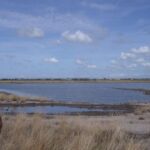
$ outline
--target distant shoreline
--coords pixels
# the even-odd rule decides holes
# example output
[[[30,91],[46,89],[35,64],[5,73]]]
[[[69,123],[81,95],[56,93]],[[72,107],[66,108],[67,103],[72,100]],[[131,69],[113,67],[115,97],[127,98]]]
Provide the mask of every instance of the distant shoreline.
[[[0,83],[12,83],[19,84],[34,83],[150,83],[150,79],[9,79],[11,80],[7,79],[0,79]]]

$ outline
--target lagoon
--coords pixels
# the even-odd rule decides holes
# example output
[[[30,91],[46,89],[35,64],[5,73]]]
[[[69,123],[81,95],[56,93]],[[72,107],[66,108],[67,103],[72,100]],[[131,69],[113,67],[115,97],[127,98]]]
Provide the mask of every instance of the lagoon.
[[[116,103],[137,102],[150,102],[150,95],[146,95],[141,92],[137,91],[125,90],[114,89],[117,88],[135,88],[150,89],[150,83],[128,83],[122,82],[124,83],[25,83],[21,84],[9,83],[1,83],[0,86],[0,91],[4,91],[9,92],[20,95],[38,97],[43,97],[47,98],[51,100],[68,101],[78,102],[99,103]]]

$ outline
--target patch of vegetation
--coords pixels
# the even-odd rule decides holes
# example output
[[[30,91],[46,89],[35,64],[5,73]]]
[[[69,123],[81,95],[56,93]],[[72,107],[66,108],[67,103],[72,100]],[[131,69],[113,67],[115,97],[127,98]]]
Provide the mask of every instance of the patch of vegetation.
[[[0,102],[10,102],[21,103],[25,102],[25,97],[17,96],[9,93],[5,93],[4,92],[0,93]]]
[[[3,117],[4,124],[0,138],[0,150],[146,150],[146,145],[142,139],[137,139],[119,130],[117,127],[107,128],[95,126],[93,124],[90,126],[85,125],[81,126],[73,124],[64,119],[58,119],[57,124],[53,124],[49,119],[45,119],[41,117],[35,116],[30,117],[22,116],[16,116],[11,119],[7,117]]]

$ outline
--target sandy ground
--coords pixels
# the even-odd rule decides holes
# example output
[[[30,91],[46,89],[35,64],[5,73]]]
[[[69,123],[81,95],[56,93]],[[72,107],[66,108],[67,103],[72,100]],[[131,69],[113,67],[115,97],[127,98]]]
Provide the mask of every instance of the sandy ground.
[[[121,130],[131,133],[139,135],[143,135],[148,136],[150,137],[150,113],[144,113],[140,115],[130,114],[123,115],[117,116],[81,116],[56,116],[53,118],[51,120],[54,125],[58,124],[60,121],[61,120],[63,119],[67,121],[72,124],[76,124],[80,126],[90,126],[94,124],[94,126],[98,126],[106,128],[112,126],[119,128]]]

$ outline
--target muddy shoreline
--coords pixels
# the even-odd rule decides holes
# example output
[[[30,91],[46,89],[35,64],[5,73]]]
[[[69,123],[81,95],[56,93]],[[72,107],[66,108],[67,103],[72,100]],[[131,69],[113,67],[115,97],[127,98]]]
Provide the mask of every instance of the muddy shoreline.
[[[141,92],[146,95],[150,95],[150,89],[146,89],[138,88],[115,88],[113,89],[120,90],[125,90],[130,91]]]
[[[15,108],[16,107],[27,107],[46,106],[53,106],[51,107],[60,106],[64,107],[62,106],[73,108],[80,108],[81,110],[80,112],[55,113],[55,114],[74,115],[84,115],[88,116],[111,115],[119,115],[129,113],[133,113],[137,111],[138,110],[145,110],[146,107],[146,111],[150,111],[149,108],[150,104],[148,103],[132,103],[114,104],[95,104],[87,103],[69,102],[59,101],[43,99],[39,98],[35,98],[25,97],[18,96],[7,92],[0,92],[0,108],[9,107]],[[82,108],[83,109],[89,109],[86,111],[82,111]],[[48,115],[52,115],[54,114],[50,114]],[[12,112],[11,112],[12,114],[14,113]]]

